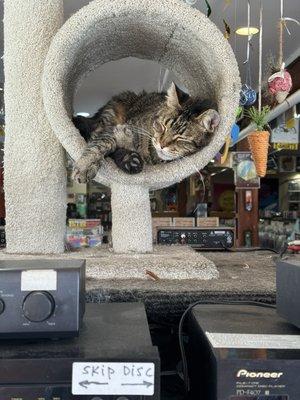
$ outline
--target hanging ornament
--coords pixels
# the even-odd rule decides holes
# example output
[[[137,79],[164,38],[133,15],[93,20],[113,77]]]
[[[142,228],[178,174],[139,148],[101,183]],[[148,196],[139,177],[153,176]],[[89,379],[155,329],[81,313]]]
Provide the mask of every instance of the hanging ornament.
[[[287,70],[285,69],[285,65],[283,61],[283,36],[284,26],[290,36],[291,34],[287,26],[287,21],[291,21],[296,23],[300,26],[299,21],[295,19],[287,17],[284,17],[284,5],[283,0],[280,0],[280,9],[279,32],[279,47],[278,66],[278,70],[273,73],[268,79],[268,85],[269,93],[275,97],[278,103],[281,103],[285,100],[292,88],[292,80],[291,76]]]
[[[273,74],[268,78],[268,84],[269,92],[273,95],[275,95],[275,97],[278,103],[281,103],[285,100],[292,88],[292,80],[291,76],[288,71],[284,69],[284,63],[283,63],[280,71]]]
[[[256,91],[253,89],[246,83],[244,85],[243,83],[240,93],[240,105],[243,106],[249,106],[253,105],[256,101],[257,97]]]
[[[240,93],[240,105],[243,106],[249,106],[253,105],[256,101],[257,97],[256,91],[252,88],[251,69],[250,56],[250,50],[252,47],[251,42],[252,38],[252,34],[248,35],[247,44],[247,56],[245,62],[244,60],[244,65],[246,65],[246,77],[245,82],[242,86]],[[247,9],[247,23],[248,31],[249,33],[250,25],[250,18],[251,12],[250,5],[250,1],[248,0]]]

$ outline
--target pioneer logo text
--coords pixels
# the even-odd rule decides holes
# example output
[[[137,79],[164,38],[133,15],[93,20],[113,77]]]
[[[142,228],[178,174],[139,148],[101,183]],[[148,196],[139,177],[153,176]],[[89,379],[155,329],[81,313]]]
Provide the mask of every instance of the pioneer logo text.
[[[239,378],[243,377],[248,378],[259,378],[276,379],[280,378],[283,374],[283,372],[273,372],[253,371],[249,371],[245,369],[242,369],[237,372],[237,377]]]

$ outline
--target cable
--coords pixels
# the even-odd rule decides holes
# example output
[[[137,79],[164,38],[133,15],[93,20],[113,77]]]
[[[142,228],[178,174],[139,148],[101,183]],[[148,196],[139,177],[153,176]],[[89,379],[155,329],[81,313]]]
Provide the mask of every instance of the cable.
[[[234,249],[223,246],[223,243],[222,245],[225,250],[232,252],[244,252],[261,251],[269,251],[278,254],[280,254],[280,252],[275,249],[269,248],[256,247],[248,248],[242,248]]]
[[[199,300],[189,305],[189,306],[183,313],[179,323],[178,331],[178,335],[180,351],[182,360],[183,368],[183,376],[186,394],[188,394],[190,390],[190,386],[187,360],[184,346],[183,337],[183,326],[186,317],[189,312],[197,305],[201,304],[206,305],[206,304],[217,305],[250,305],[269,308],[276,309],[276,306],[269,304],[256,301],[234,301],[230,300],[210,301]]]
[[[285,242],[284,243],[280,249],[281,250],[272,249],[274,248],[260,247],[243,248],[233,249],[228,247],[222,242],[220,243],[224,249],[225,250],[232,252],[243,252],[262,251],[269,251],[274,253],[280,256],[281,259],[286,252],[288,248],[288,244],[289,243]]]

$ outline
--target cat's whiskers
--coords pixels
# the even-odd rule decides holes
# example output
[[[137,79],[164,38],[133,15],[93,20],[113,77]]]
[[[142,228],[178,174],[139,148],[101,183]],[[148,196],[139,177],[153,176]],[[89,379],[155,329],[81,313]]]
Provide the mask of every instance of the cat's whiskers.
[[[137,127],[132,125],[133,126],[129,125],[129,129],[134,133],[138,134],[142,136],[144,136],[150,139],[152,139],[152,137],[150,133],[142,128]]]
[[[128,125],[131,129],[140,131],[146,133],[150,136],[152,136],[149,131],[144,128],[140,126],[128,124]]]

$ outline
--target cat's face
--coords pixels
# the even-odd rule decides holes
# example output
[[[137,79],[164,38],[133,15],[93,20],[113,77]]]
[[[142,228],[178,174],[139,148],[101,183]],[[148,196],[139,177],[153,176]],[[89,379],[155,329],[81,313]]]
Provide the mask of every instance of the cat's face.
[[[193,99],[183,92],[172,83],[167,93],[166,101],[159,112],[153,124],[154,133],[152,141],[158,155],[163,160],[170,161],[194,153],[208,144],[213,134],[220,122],[220,116],[210,101],[201,101]]]

